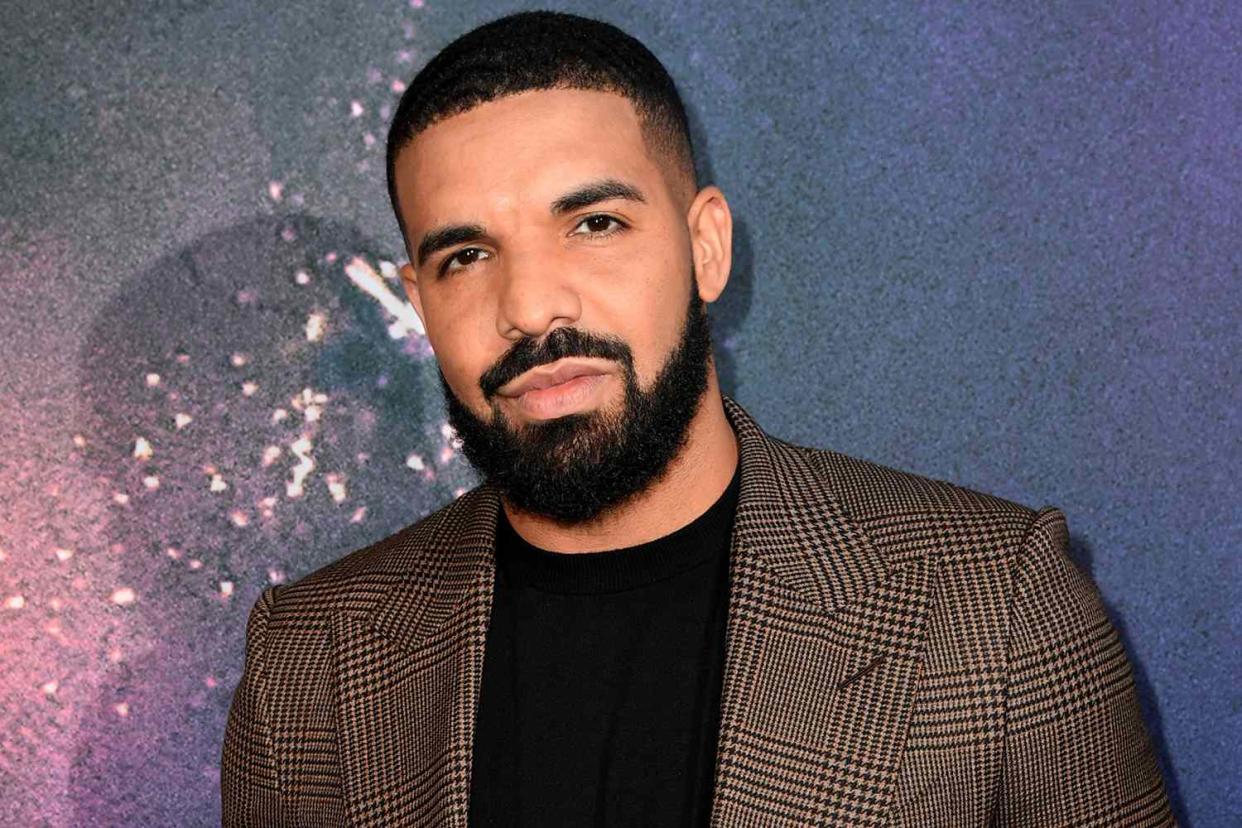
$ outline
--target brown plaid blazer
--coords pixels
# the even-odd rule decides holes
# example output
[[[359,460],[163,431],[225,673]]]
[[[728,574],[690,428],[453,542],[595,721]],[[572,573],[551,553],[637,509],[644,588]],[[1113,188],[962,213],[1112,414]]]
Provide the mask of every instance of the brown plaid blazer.
[[[739,439],[741,484],[731,549],[726,655],[713,812],[714,826],[1152,826],[1173,824],[1162,780],[1137,705],[1130,665],[1093,584],[1067,557],[1064,514],[1050,507],[1035,511],[1002,499],[827,451],[794,445],[766,434],[736,402],[725,396],[725,410]],[[492,593],[498,493],[483,484],[397,534],[289,585],[268,588],[256,602],[249,620],[244,674],[232,700],[222,755],[223,822],[228,826],[465,826],[467,816],[474,721]]]

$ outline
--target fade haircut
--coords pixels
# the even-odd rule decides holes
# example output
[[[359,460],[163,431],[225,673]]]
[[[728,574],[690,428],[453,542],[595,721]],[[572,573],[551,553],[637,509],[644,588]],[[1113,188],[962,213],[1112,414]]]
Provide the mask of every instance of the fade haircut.
[[[664,66],[641,42],[610,23],[576,15],[542,10],[516,13],[491,21],[457,38],[433,57],[417,74],[403,94],[389,128],[386,147],[387,191],[403,236],[407,233],[396,194],[395,159],[417,134],[441,120],[502,97],[530,90],[575,89],[614,92],[628,99],[636,111],[647,150],[657,162],[673,173],[675,189],[698,190],[694,156],[687,120],[681,98]]]

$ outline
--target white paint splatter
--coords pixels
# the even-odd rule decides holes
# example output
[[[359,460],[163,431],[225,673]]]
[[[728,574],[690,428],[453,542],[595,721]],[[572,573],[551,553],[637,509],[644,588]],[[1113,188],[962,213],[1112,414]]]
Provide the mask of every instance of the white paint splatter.
[[[292,477],[286,486],[286,493],[288,498],[300,498],[304,492],[304,483],[306,478],[316,466],[310,456],[312,443],[308,435],[302,434],[299,439],[294,441],[290,447],[291,452],[298,458],[298,463],[291,470]]]
[[[307,340],[311,342],[316,342],[321,340],[323,336],[325,327],[326,317],[322,312],[312,312],[307,318],[305,325],[305,335]]]
[[[325,475],[325,480],[327,487],[334,502],[340,503],[347,499],[347,493],[345,476],[337,472],[333,472]]]
[[[136,438],[133,451],[133,455],[136,459],[147,460],[153,456],[153,447],[146,438],[140,436]]]
[[[403,337],[412,331],[420,335],[426,334],[422,322],[412,305],[400,298],[390,290],[381,277],[366,260],[360,257],[353,257],[344,267],[346,275],[357,287],[377,301],[393,321],[388,333],[395,339]]]

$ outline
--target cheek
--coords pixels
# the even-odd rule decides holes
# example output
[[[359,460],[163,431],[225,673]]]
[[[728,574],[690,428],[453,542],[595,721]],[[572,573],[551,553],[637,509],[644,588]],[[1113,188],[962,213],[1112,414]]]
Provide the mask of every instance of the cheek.
[[[451,387],[459,398],[475,409],[483,406],[482,393],[479,387],[479,377],[491,365],[482,354],[481,339],[477,334],[478,320],[474,318],[463,318],[461,314],[445,314],[434,317],[453,321],[441,324],[427,324],[427,335],[440,369]]]
[[[601,330],[614,331],[625,340],[632,350],[637,374],[641,385],[648,386],[678,341],[689,296],[689,265],[666,256],[649,255],[629,260],[625,265],[623,281],[610,280],[606,288],[596,292],[597,307],[604,309],[600,316]]]

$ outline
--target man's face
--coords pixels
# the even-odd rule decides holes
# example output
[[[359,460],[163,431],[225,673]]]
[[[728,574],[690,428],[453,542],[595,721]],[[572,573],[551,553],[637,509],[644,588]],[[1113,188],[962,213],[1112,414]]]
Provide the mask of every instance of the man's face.
[[[583,90],[546,90],[504,97],[442,121],[420,133],[397,157],[396,179],[412,260],[401,272],[437,357],[449,416],[470,462],[517,507],[566,522],[584,521],[646,487],[663,472],[682,444],[709,379],[711,345],[704,308],[695,283],[684,192],[649,152],[632,105],[621,95]],[[586,373],[573,380],[550,372],[569,368]]]

